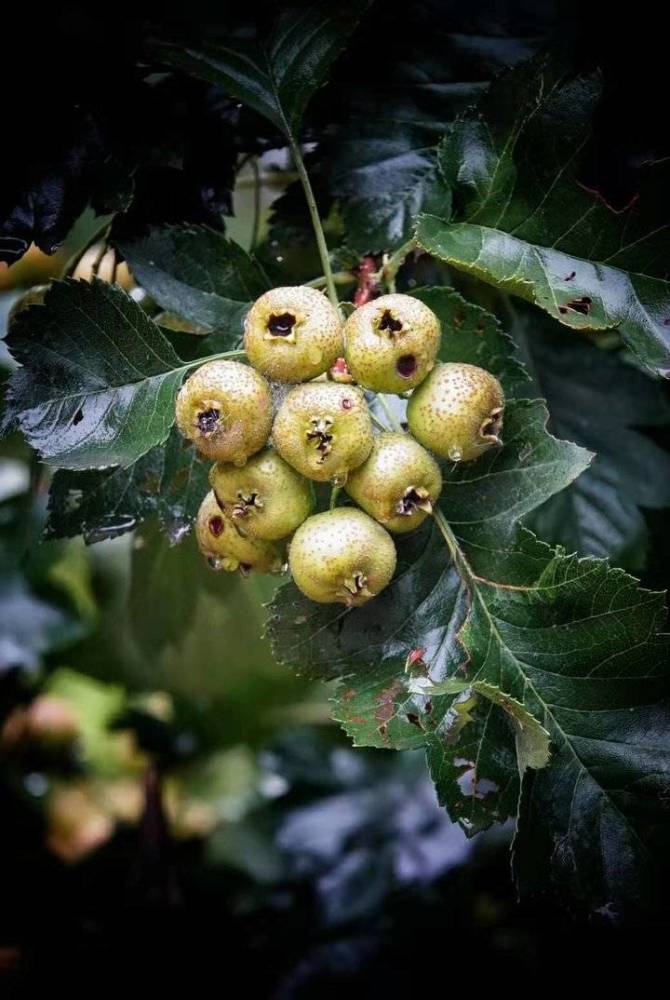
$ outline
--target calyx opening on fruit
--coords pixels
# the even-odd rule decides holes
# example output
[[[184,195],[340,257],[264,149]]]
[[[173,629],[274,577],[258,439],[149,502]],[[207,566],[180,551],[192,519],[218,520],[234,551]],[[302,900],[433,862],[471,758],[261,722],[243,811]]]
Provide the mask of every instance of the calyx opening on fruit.
[[[306,435],[308,441],[312,442],[317,450],[321,453],[320,463],[324,462],[326,457],[332,450],[333,435],[330,432],[333,422],[331,418],[312,418],[310,422],[311,426]]]
[[[274,337],[286,338],[293,337],[293,330],[297,321],[296,316],[291,313],[287,312],[280,314],[270,314],[267,324],[267,331]]]
[[[400,357],[396,363],[396,369],[399,375],[404,378],[409,378],[415,373],[418,366],[417,360],[414,355],[408,354]]]
[[[207,435],[212,433],[217,429],[221,412],[215,408],[211,408],[201,412],[197,416],[197,423],[199,431],[203,434]]]
[[[420,487],[410,486],[396,505],[396,512],[403,516],[410,516],[419,510],[431,514],[433,509],[433,503],[427,491]]]
[[[503,411],[502,406],[492,410],[488,418],[482,424],[480,430],[480,435],[487,440],[496,443],[502,443],[499,436],[502,429]]]
[[[362,596],[369,597],[373,596],[367,586],[367,577],[362,572],[358,571],[353,573],[351,577],[343,581],[343,591],[348,603],[354,604],[358,598]]]
[[[237,491],[237,501],[233,506],[231,515],[235,518],[246,518],[255,509],[262,509],[264,505],[258,493],[253,492],[246,497],[241,491]]]
[[[392,315],[391,310],[386,310],[382,315],[379,325],[379,330],[382,331],[387,332],[392,336],[401,331],[403,327],[403,323]]]

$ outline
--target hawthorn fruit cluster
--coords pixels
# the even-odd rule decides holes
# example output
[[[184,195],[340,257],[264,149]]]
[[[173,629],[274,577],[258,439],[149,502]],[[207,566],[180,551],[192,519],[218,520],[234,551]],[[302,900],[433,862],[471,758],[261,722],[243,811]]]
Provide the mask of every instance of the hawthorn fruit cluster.
[[[280,287],[263,294],[252,306],[245,321],[244,349],[249,364],[226,359],[206,361],[183,385],[176,400],[177,427],[214,464],[209,477],[212,488],[203,501],[195,524],[199,547],[215,570],[278,572],[288,563],[297,586],[313,601],[358,606],[378,594],[392,579],[397,562],[392,534],[414,531],[432,512],[442,489],[441,469],[434,456],[456,462],[473,460],[500,441],[505,398],[498,379],[484,369],[468,364],[436,363],[442,334],[437,316],[421,300],[402,294],[386,294],[357,308],[344,324],[339,312],[322,293],[310,287]],[[373,393],[410,394],[407,409],[408,431],[376,431],[368,400]],[[344,489],[356,506],[340,506],[316,515],[313,482],[329,482]]]

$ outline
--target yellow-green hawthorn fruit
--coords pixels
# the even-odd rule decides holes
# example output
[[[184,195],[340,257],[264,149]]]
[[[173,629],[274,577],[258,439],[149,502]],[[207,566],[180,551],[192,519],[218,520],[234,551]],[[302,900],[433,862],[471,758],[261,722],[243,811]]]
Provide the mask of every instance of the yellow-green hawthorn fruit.
[[[297,531],[289,546],[289,564],[295,584],[308,598],[319,603],[341,603],[351,606],[361,605],[375,596],[389,584],[395,570],[396,562],[395,546],[389,534],[375,521],[366,514],[355,508],[340,507],[308,518]]]
[[[362,390],[355,387],[324,381],[294,387],[289,391],[276,416],[272,433],[274,446],[285,460],[299,472],[313,480],[343,484],[350,470],[361,464],[369,455],[373,442],[372,422]]]
[[[347,320],[344,327],[345,356],[348,367],[356,382],[377,392],[404,393],[418,386],[433,368],[440,343],[440,323],[434,312],[420,300],[403,294],[389,294],[375,299],[356,309]]]
[[[387,432],[376,436],[371,454],[366,461],[349,475],[345,490],[358,505],[391,532],[402,533],[411,531],[418,527],[432,511],[441,491],[442,477],[437,461],[409,434]]]
[[[437,455],[455,461],[467,461],[477,458],[493,445],[499,445],[505,403],[503,390],[498,380],[490,373],[479,367],[463,363],[447,363],[438,365],[419,388],[411,396],[407,410],[407,419],[411,431],[418,441]]]
[[[312,484],[298,473],[273,450],[268,448],[251,457],[242,469],[230,464],[217,464],[211,470],[210,481],[219,504],[229,518],[233,520],[240,532],[251,537],[269,540],[278,540],[291,534],[312,512],[314,501]]]
[[[212,568],[216,570],[239,571],[245,576],[252,570],[265,573],[281,572],[284,562],[281,550],[276,543],[242,536],[231,519],[227,518],[217,502],[214,492],[210,491],[203,500],[197,516],[195,528],[198,546]]]
[[[261,449],[267,442],[272,424],[272,399],[269,384],[258,372],[246,365],[234,361],[216,360],[204,364],[190,376],[179,391],[176,402],[176,421],[181,433],[193,442],[201,453],[210,459],[242,465],[248,457]]]
[[[269,378],[293,383],[307,381],[327,371],[342,353],[342,321],[338,311],[321,292],[306,286],[290,286],[271,289],[258,298],[247,315],[245,323],[244,346],[250,363]]]

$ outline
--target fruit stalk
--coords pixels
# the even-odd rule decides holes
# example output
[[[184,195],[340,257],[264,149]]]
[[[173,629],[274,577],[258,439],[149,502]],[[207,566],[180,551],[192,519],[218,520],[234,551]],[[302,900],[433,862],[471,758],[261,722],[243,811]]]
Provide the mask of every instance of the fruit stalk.
[[[311,183],[303,161],[301,149],[295,141],[291,138],[290,145],[296,168],[302,184],[316,238],[317,245],[322,265],[328,296],[333,306],[338,307],[338,299],[330,261],[328,249]]]

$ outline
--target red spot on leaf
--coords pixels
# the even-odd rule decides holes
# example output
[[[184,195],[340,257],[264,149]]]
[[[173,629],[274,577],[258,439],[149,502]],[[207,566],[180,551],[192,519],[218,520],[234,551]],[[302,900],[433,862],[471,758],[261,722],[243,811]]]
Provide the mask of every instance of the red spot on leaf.
[[[407,659],[407,664],[410,666],[423,659],[426,653],[426,649],[422,647],[417,647],[410,652]]]

